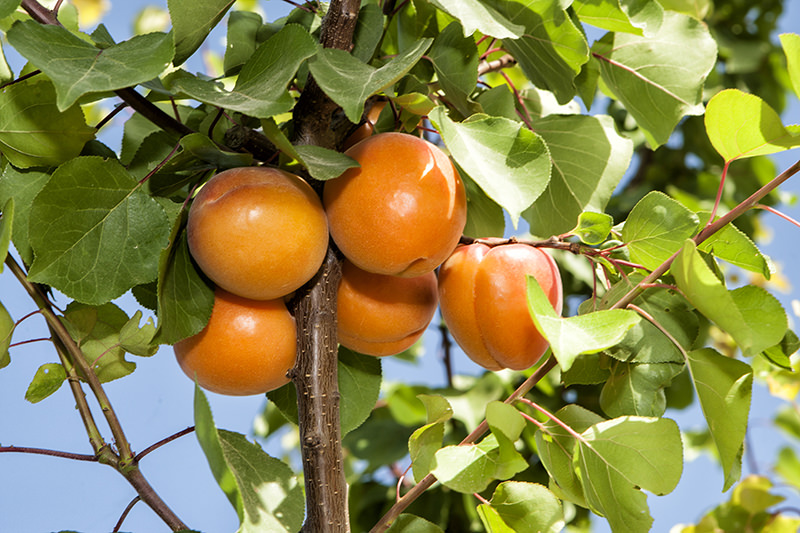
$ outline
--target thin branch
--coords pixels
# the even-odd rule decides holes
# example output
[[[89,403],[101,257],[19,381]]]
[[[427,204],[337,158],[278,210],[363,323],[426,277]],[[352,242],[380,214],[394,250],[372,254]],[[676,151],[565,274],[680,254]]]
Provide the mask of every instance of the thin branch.
[[[123,511],[114,528],[111,533],[119,532],[125,519],[136,503],[142,499],[138,495],[132,499]]]
[[[186,428],[155,443],[136,455],[136,460],[139,461],[145,456],[158,448],[194,431],[195,431],[195,426],[191,426]]]
[[[793,218],[769,206],[761,204],[757,204],[753,208],[761,209],[769,212],[785,220],[798,227],[800,227],[800,221],[796,220]]]
[[[537,403],[525,398],[521,398],[518,400],[532,407],[542,413],[570,434],[574,438],[585,444],[586,444],[586,440],[577,432],[543,407]]]
[[[0,453],[21,453],[41,455],[68,459],[81,461],[98,462],[99,460],[96,455],[81,454],[48,449],[28,447],[8,446],[0,446]]]

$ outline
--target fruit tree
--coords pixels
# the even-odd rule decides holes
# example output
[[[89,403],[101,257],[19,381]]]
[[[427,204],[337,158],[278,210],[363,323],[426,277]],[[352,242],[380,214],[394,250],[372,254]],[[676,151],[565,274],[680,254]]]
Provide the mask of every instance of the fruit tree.
[[[768,224],[784,224],[781,244],[796,242],[800,223],[785,213],[799,166],[800,129],[783,117],[800,106],[800,34],[778,30],[786,2],[733,0],[343,0],[319,1],[173,0],[150,6],[99,0],[0,0],[0,389],[8,419],[0,418],[0,469],[49,461],[112,473],[99,481],[54,466],[50,475],[66,483],[53,499],[29,493],[30,471],[1,477],[0,529],[19,532],[64,529],[278,532],[545,532],[603,530],[635,533],[669,529],[653,512],[695,468],[692,456],[711,457],[717,493],[703,492],[701,509],[673,531],[789,531],[800,528],[799,338],[792,329],[800,304],[779,290],[794,271],[764,252]],[[44,422],[48,408],[81,435],[79,452],[60,444],[61,426]],[[762,464],[759,425],[788,440]],[[224,404],[257,420],[231,430],[215,415]],[[203,491],[207,481],[231,515],[225,527],[201,517],[221,514]],[[177,413],[181,425],[159,440],[147,428]],[[176,448],[192,464],[147,467]],[[31,441],[24,424],[47,428],[46,440]],[[774,412],[750,406],[766,395]],[[46,512],[66,501],[69,511]]]

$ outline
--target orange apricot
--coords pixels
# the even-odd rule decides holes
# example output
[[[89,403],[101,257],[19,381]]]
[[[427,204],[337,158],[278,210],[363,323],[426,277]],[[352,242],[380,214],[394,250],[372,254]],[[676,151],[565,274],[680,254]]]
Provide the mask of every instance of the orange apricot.
[[[188,217],[187,234],[190,253],[200,268],[215,284],[230,292],[250,299],[265,300],[280,298],[299,288],[317,272],[325,256],[329,237],[327,219],[318,196],[306,182],[297,176],[278,169],[263,167],[241,167],[220,172],[207,182],[194,198]]]
[[[288,383],[287,372],[294,366],[296,358],[296,329],[295,322],[282,299],[274,300],[249,300],[217,288],[212,314],[206,327],[199,333],[176,343],[173,348],[178,362],[185,373],[203,388],[216,393],[230,395],[252,395],[265,393]]]
[[[362,270],[381,274],[414,277],[434,270],[452,253],[462,233],[466,220],[466,197],[463,184],[452,162],[442,150],[430,142],[408,134],[390,132],[373,135],[344,152],[359,162],[360,167],[348,169],[339,177],[325,183],[323,201],[328,218],[332,238],[344,255]]]
[[[337,305],[338,331],[339,341],[343,346],[361,353],[378,356],[394,355],[408,348],[421,337],[436,311],[438,301],[436,276],[433,271],[416,277],[402,277],[370,273],[359,268],[346,259],[342,266],[342,278],[338,288]]]
[[[488,370],[510,369],[523,370],[533,366],[547,350],[548,344],[536,328],[528,310],[526,275],[534,276],[558,314],[562,311],[563,299],[561,279],[556,262],[545,251],[521,243],[491,247],[477,243],[466,246],[459,246],[442,266],[439,273],[440,311],[453,337],[471,359]]]

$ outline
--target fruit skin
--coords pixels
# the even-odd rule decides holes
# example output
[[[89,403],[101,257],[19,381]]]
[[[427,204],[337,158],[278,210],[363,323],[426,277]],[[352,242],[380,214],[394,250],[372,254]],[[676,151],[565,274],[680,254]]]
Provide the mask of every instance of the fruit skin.
[[[265,300],[280,298],[299,288],[317,272],[325,256],[329,239],[327,219],[318,196],[308,184],[297,176],[278,169],[263,167],[242,167],[223,171],[207,182],[193,200],[187,223],[187,234],[190,253],[200,268],[214,283],[228,291],[250,299]]]
[[[361,353],[377,356],[395,355],[408,348],[421,337],[436,311],[438,300],[436,274],[431,272],[415,277],[400,277],[371,273],[358,268],[352,262],[345,260],[342,265],[342,278],[339,285],[337,300],[338,331],[339,341],[343,346]]]
[[[453,164],[444,152],[432,143],[408,134],[390,132],[373,135],[344,152],[360,163],[361,167],[348,169],[338,178],[325,182],[323,198],[332,237],[344,255],[361,269],[376,273],[412,277],[433,271],[449,256],[457,244],[466,222],[466,197],[463,185]]]
[[[282,299],[274,300],[249,300],[217,288],[212,314],[206,327],[199,333],[176,343],[173,348],[178,362],[184,372],[204,389],[221,394],[238,396],[262,394],[288,383],[287,371],[294,366],[296,358],[296,329],[295,322]]]
[[[488,370],[512,369],[523,370],[534,365],[546,351],[548,344],[537,330],[529,313],[527,299],[526,275],[532,275],[541,286],[557,313],[561,313],[563,302],[563,290],[559,271],[555,262],[546,252],[528,245],[514,244],[491,247],[478,243],[458,248],[442,266],[439,273],[440,311],[453,337],[471,359]]]

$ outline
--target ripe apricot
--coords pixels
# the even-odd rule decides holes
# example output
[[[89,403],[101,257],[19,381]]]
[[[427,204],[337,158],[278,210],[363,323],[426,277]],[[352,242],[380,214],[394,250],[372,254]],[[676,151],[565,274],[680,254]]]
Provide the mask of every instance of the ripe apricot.
[[[323,201],[328,218],[332,238],[345,256],[361,269],[374,273],[414,277],[434,270],[450,255],[462,234],[466,219],[466,198],[463,185],[453,164],[444,152],[432,143],[408,134],[390,132],[373,135],[344,152],[359,162],[360,167],[348,169],[339,178],[325,182]]]
[[[346,259],[342,266],[342,278],[338,289],[337,308],[339,342],[344,346],[358,352],[377,356],[394,355],[408,348],[421,337],[435,313],[438,301],[436,276],[433,271],[416,277],[402,277],[370,273],[359,268]]]
[[[250,299],[265,300],[280,298],[299,288],[317,272],[326,254],[328,239],[327,220],[318,196],[308,184],[297,176],[278,169],[263,167],[243,167],[223,171],[207,182],[193,200],[188,219],[187,234],[190,252],[202,271],[217,285],[230,292]]]
[[[526,274],[536,279],[559,314],[562,308],[562,285],[557,265],[548,254],[537,248],[521,244],[514,244],[491,247],[478,243],[459,247],[442,266],[439,273],[440,311],[453,337],[471,359],[488,370],[510,369],[523,370],[533,366],[545,352],[548,345],[535,326],[529,313],[527,301]]]
[[[198,334],[180,341],[174,345],[174,352],[180,366],[189,377],[196,380],[201,387],[213,392],[229,395],[247,395],[262,394],[286,384],[289,380],[286,374],[296,363],[296,329],[295,322],[282,299],[274,300],[250,300],[217,288],[212,314],[206,327]]]

